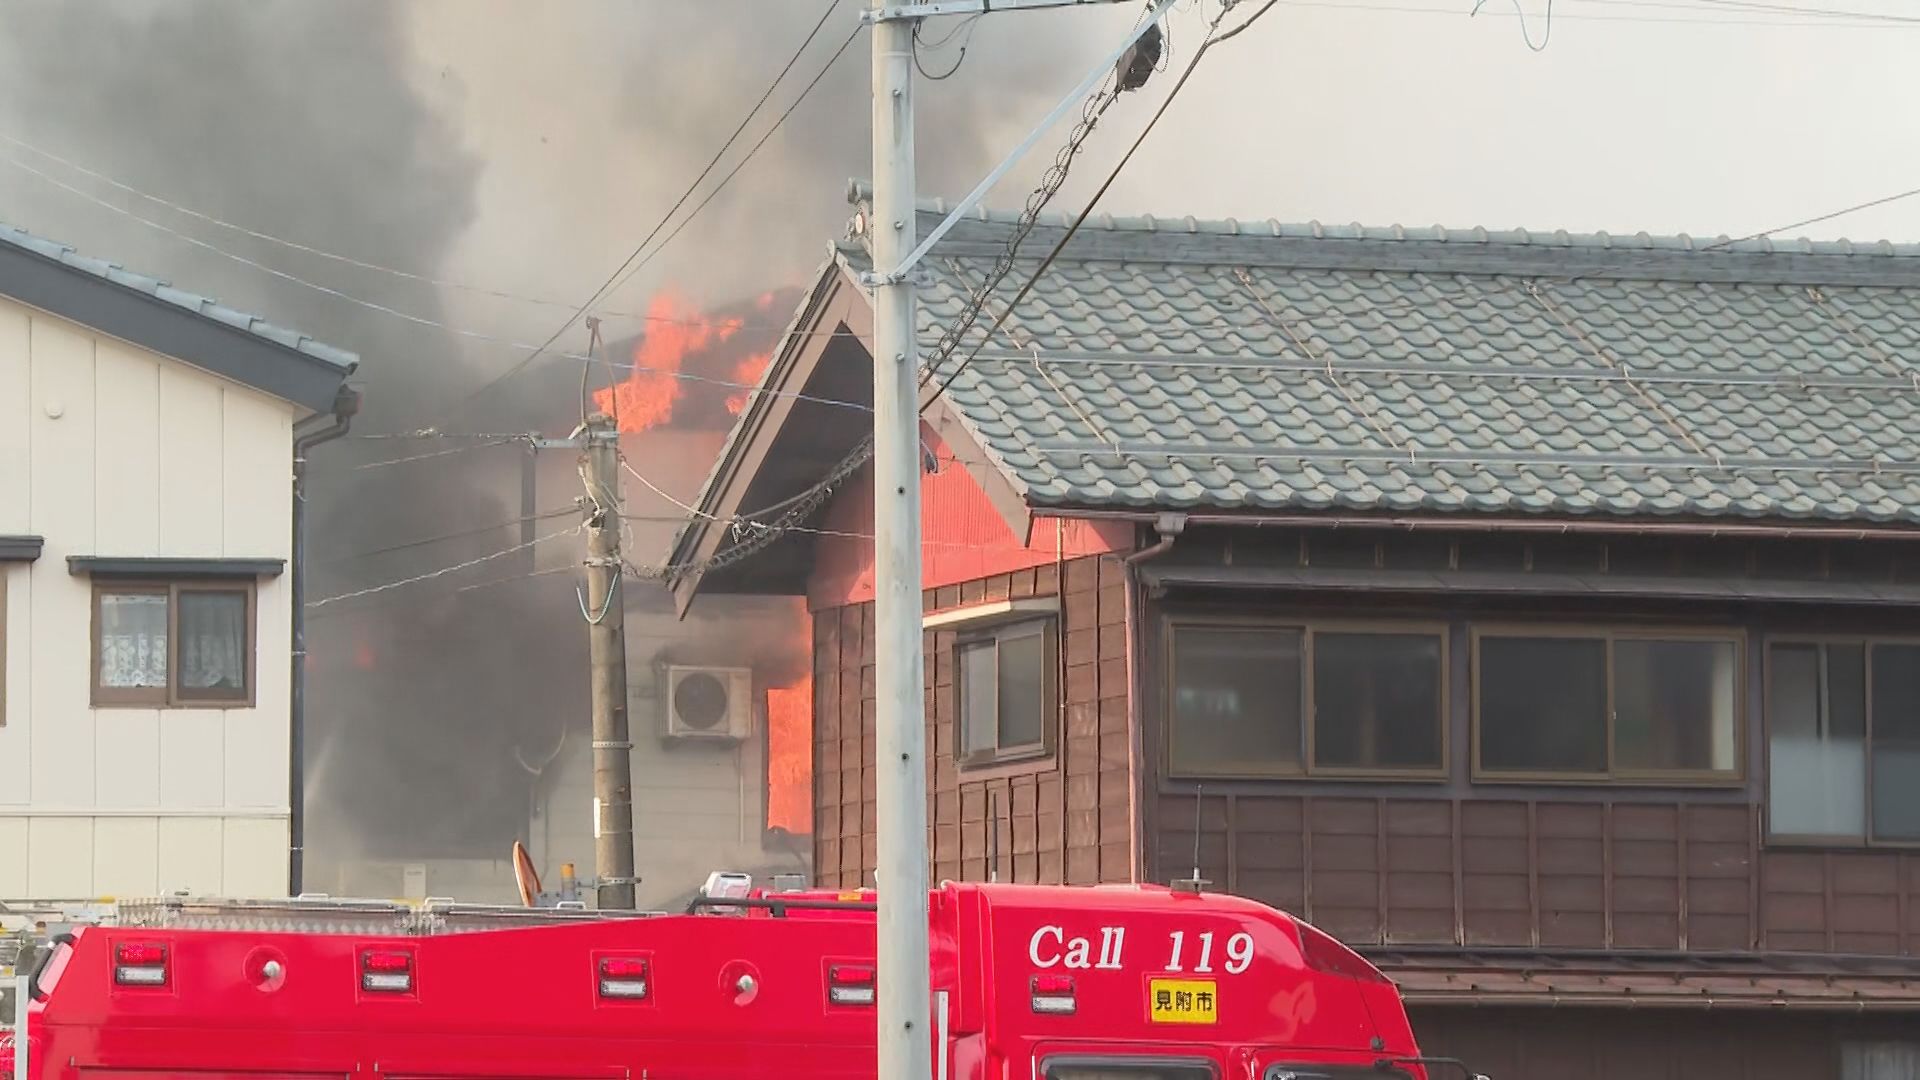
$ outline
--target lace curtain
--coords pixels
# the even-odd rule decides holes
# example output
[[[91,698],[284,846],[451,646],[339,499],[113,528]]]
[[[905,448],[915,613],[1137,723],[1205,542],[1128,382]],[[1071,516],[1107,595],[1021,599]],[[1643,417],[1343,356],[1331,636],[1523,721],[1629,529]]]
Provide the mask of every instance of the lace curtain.
[[[245,689],[246,599],[243,594],[227,592],[183,592],[179,598],[179,677],[182,688],[190,690],[216,690],[238,692]]]
[[[165,688],[168,678],[168,599],[164,594],[103,594],[100,599],[100,685],[110,688]]]
[[[100,682],[103,687],[119,689],[164,688],[168,685],[170,648],[178,649],[178,676],[181,689],[238,693],[246,690],[246,595],[237,592],[183,591],[177,596],[180,607],[176,620],[169,619],[169,598],[162,593],[109,593],[101,596]],[[176,623],[178,641],[170,641],[170,621]]]

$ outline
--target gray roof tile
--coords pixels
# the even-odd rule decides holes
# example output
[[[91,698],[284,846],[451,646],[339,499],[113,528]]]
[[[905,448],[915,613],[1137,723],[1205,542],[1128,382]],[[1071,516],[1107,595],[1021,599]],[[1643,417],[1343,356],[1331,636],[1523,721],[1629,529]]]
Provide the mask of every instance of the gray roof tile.
[[[1048,506],[1464,511],[1806,518],[1920,523],[1920,246],[1385,228],[1139,218],[1091,220],[948,392],[955,414],[1033,503]],[[931,350],[1004,246],[1012,216],[985,212],[962,220],[924,262],[933,280],[921,293],[922,347]],[[1037,228],[987,306],[997,315],[1061,234],[1052,221]],[[854,240],[836,248],[845,271],[869,269],[867,252]],[[982,344],[992,320],[983,319],[961,344],[961,357]],[[923,210],[922,233],[939,218]]]
[[[295,330],[279,327],[255,316],[223,306],[215,300],[177,288],[164,281],[142,275],[106,261],[81,254],[69,246],[36,235],[0,221],[0,243],[33,253],[118,286],[136,291],[196,315],[239,329],[350,373],[360,360],[355,353],[327,345]]]

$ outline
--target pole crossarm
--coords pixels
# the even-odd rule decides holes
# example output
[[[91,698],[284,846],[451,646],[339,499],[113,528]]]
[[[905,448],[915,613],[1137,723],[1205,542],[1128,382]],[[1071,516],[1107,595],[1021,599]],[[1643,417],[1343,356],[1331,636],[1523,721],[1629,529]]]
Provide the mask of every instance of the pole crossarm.
[[[971,192],[960,201],[896,267],[884,271],[876,269],[862,275],[862,285],[895,284],[904,281],[928,252],[961,218],[975,207],[1069,110],[1081,101],[1112,72],[1121,59],[1149,30],[1158,25],[1174,5],[1175,0],[1158,0],[1143,21],[1064,98],[1042,120]],[[1110,3],[1114,0],[969,0],[976,10],[1004,10],[1006,5],[1018,3],[1030,7],[1083,6],[1092,3]],[[888,13],[912,9],[891,7],[880,10]],[[946,7],[951,5],[935,3],[920,7]]]
[[[934,0],[925,3],[897,5],[862,11],[862,21],[870,24],[904,20],[919,20],[933,17],[984,14],[1000,12],[1040,10],[1068,7],[1110,6],[1131,0]]]

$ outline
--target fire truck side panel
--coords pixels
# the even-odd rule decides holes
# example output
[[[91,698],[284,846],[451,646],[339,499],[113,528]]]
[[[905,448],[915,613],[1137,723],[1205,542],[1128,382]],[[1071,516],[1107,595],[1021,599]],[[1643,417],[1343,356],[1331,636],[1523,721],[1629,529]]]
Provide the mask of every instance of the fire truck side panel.
[[[98,927],[80,931],[49,967],[30,1019],[36,1055],[32,1080],[324,1080],[722,1080],[779,1075],[800,1080],[872,1080],[876,1029],[872,911],[793,908],[780,913],[696,914],[414,935]],[[1033,1080],[1061,1062],[1148,1058],[1204,1063],[1218,1080],[1259,1080],[1269,1065],[1355,1065],[1418,1053],[1396,992],[1357,956],[1286,916],[1249,901],[1152,889],[988,886],[948,885],[929,896],[931,979],[939,1012],[929,1036],[950,1080]],[[150,967],[127,978],[127,963]]]

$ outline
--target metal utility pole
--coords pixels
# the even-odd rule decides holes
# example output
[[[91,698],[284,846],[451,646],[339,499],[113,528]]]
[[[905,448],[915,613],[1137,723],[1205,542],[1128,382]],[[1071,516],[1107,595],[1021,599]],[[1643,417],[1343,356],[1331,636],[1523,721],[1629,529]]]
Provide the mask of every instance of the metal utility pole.
[[[913,281],[906,276],[877,278],[874,287],[874,421],[877,733],[877,890],[878,1075],[886,1080],[931,1080],[930,969],[922,627],[918,368]],[[915,178],[912,79],[913,21],[886,17],[888,8],[905,7],[903,0],[876,0],[872,70],[873,201],[872,254],[877,274],[888,275],[915,247]]]
[[[632,910],[635,906],[635,889],[630,736],[629,732],[618,482],[619,451],[618,433],[607,415],[596,413],[588,418],[583,429],[588,545],[585,592],[582,607],[589,626],[595,807],[594,834],[598,908]]]

